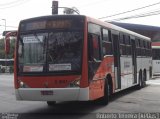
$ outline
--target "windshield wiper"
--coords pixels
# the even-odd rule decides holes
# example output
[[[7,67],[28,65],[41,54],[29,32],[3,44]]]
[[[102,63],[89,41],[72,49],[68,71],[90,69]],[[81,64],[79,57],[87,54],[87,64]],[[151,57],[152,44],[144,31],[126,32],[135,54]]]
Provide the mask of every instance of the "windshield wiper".
[[[43,41],[41,41],[38,37],[36,33],[34,33],[34,37],[38,40],[41,45],[43,46]]]

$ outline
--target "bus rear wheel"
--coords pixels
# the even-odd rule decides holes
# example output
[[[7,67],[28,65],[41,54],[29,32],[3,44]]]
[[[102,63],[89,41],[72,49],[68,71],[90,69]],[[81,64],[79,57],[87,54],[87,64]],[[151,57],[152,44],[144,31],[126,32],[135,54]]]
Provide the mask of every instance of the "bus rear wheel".
[[[47,101],[48,106],[54,106],[56,103],[56,101]]]
[[[141,71],[139,74],[139,81],[138,88],[136,89],[140,89],[146,86],[145,85],[146,81],[145,83],[146,77],[145,73],[141,74],[143,73]]]
[[[142,87],[145,87],[146,86],[146,82],[147,78],[146,71],[143,71],[143,81],[142,79],[143,83],[142,81]]]

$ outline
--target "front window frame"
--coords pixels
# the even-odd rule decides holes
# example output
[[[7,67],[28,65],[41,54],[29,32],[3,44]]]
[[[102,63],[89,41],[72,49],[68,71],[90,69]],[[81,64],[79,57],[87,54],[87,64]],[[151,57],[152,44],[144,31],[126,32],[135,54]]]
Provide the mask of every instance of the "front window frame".
[[[160,51],[160,48],[153,48],[152,51],[152,59],[155,60],[160,60],[160,55],[156,55],[160,53],[156,53]]]
[[[81,66],[79,71],[77,72],[78,71],[74,71],[66,72],[68,71],[57,72],[53,72],[49,71],[49,64],[48,59],[46,54],[46,60],[45,67],[46,65],[46,70],[45,70],[42,72],[20,72],[18,67],[19,65],[19,55],[18,53],[19,45],[18,45],[20,41],[17,40],[17,70],[18,68],[17,73],[19,75],[66,75],[75,74],[79,74],[77,75],[81,74],[82,70],[82,64],[83,50],[84,36],[83,29],[77,29],[79,30],[75,29],[77,30],[73,29],[69,29],[71,30],[68,30],[68,32],[70,31],[74,32],[77,31],[81,33],[82,35],[82,39],[81,44],[82,42],[81,49],[81,57],[80,66]],[[36,34],[47,33],[48,33],[48,37],[49,37],[49,33],[54,31],[55,33],[55,31],[59,32],[62,31],[66,31],[65,29],[61,30],[63,29],[59,30],[61,29],[57,30],[37,30],[36,29]],[[20,38],[20,35],[25,35],[26,35],[35,33],[35,31],[32,31],[28,32],[24,32],[20,33],[20,34],[18,37],[19,40]],[[48,40],[47,42],[47,48],[48,46]],[[48,52],[47,50],[49,49],[46,49],[47,53]]]

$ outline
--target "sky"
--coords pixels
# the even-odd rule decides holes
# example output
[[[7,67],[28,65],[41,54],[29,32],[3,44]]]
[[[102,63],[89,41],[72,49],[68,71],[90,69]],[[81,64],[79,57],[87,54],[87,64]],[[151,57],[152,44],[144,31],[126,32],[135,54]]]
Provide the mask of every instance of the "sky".
[[[160,13],[160,0],[58,0],[59,2],[59,7],[75,7],[79,10],[81,15],[86,15],[95,18],[100,18],[112,15],[119,13],[128,11],[146,6],[151,5],[153,6],[131,12],[125,14],[119,15],[112,17],[101,19],[99,20],[106,21],[110,21],[121,18],[128,17],[151,12],[157,11],[157,13]],[[5,21],[6,23],[6,30],[17,30],[18,25],[20,21],[21,20],[34,17],[40,16],[51,15],[52,11],[51,7],[52,5],[52,1],[54,0],[0,0],[0,37],[5,28]],[[160,26],[160,14],[152,16],[137,18],[118,21],[117,22],[129,23],[140,24],[156,26]],[[59,9],[59,13],[61,14],[63,13],[63,9]],[[157,3],[157,5],[154,5],[153,4]]]

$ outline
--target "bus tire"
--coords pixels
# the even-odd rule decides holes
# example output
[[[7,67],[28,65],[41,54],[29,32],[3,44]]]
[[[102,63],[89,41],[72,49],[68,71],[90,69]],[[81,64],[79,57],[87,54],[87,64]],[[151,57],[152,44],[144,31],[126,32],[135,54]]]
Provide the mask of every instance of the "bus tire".
[[[50,106],[54,106],[56,103],[56,101],[47,101],[47,105]]]
[[[149,78],[152,79],[152,67],[150,67],[149,70]]]
[[[146,86],[146,82],[147,78],[146,71],[143,71],[143,75],[142,79],[143,77],[142,84],[142,88]]]
[[[104,96],[100,99],[100,103],[103,105],[107,105],[109,102],[109,87],[110,87],[107,79],[105,79],[104,92]]]

